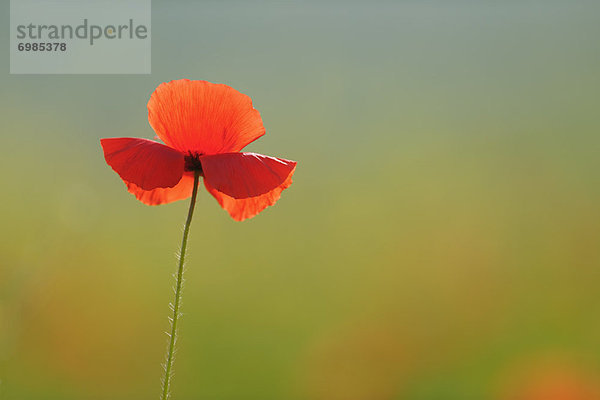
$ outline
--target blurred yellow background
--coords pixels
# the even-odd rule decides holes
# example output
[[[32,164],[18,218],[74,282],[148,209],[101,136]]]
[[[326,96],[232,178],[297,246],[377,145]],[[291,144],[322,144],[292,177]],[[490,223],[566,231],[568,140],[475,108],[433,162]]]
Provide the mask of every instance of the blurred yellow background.
[[[298,2],[153,2],[151,76],[21,76],[8,74],[8,40],[1,41],[0,124],[2,130],[0,264],[0,399],[158,399],[176,253],[188,203],[146,207],[128,194],[119,178],[104,162],[98,138],[115,136],[154,137],[147,120],[146,102],[157,84],[182,77],[228,84],[252,97],[268,133],[246,149],[299,161],[293,184],[275,207],[244,223],[235,223],[204,190],[200,195],[192,227],[173,389],[174,399],[341,400],[600,400],[600,77],[600,5],[592,1],[453,1]],[[0,19],[8,26],[8,2],[4,2]]]

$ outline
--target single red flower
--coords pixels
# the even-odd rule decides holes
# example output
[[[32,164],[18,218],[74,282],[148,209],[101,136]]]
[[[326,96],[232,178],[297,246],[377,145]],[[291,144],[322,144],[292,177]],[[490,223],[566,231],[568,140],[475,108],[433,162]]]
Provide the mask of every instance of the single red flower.
[[[215,84],[205,81],[176,80],[159,85],[149,100],[148,107],[150,124],[164,144],[151,140],[135,138],[106,138],[100,140],[106,161],[127,185],[128,190],[139,200],[148,205],[158,205],[188,198],[192,193],[195,173],[199,173],[203,178],[206,189],[235,220],[240,221],[254,216],[278,200],[282,191],[290,186],[296,165],[294,161],[241,151],[245,146],[264,135],[265,131],[259,112],[253,108],[251,98],[224,84]]]

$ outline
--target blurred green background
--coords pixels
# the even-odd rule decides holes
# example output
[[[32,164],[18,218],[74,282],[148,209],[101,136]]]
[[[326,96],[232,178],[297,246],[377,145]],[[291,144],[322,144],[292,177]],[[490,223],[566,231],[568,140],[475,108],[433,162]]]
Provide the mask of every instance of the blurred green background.
[[[192,229],[173,391],[174,399],[349,400],[591,400],[600,398],[600,5],[593,1],[412,1],[392,2],[249,2],[153,2],[151,76],[21,76],[8,74],[8,28],[2,31],[0,76],[1,178],[0,283],[0,399],[158,399],[176,252],[188,204],[184,201],[159,207],[144,206],[127,193],[118,176],[105,164],[98,139],[115,136],[154,137],[147,120],[146,102],[158,83],[184,77],[226,83],[251,96],[265,123],[267,134],[247,149],[299,161],[293,184],[276,206],[243,223],[235,223],[205,191],[201,193]],[[1,22],[8,27],[8,2],[2,2]]]

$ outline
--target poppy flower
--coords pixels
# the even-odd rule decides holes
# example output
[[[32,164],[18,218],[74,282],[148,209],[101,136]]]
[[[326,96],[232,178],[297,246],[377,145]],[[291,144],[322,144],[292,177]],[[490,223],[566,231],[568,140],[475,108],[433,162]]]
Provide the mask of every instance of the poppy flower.
[[[106,161],[125,183],[129,192],[146,205],[160,205],[188,198],[192,195],[195,173],[203,177],[204,186],[233,219],[240,221],[254,216],[278,200],[282,191],[291,185],[296,162],[280,158],[240,151],[247,145],[266,133],[259,112],[253,108],[251,98],[226,85],[185,79],[159,84],[148,102],[149,121],[157,136],[164,143],[140,138],[110,138],[100,139]]]

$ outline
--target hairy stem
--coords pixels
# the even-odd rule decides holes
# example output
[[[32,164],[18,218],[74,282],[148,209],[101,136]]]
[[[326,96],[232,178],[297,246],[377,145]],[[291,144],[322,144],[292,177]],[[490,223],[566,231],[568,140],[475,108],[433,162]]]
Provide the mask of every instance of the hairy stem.
[[[175,299],[172,305],[171,330],[169,337],[169,343],[166,358],[162,392],[161,399],[166,400],[171,396],[169,391],[172,375],[172,368],[174,356],[174,352],[177,336],[177,325],[180,314],[180,308],[182,293],[182,289],[184,266],[188,237],[191,223],[196,201],[200,172],[196,171],[194,177],[194,184],[187,218],[185,223],[181,247],[179,257],[178,268],[176,278],[175,295]]]

